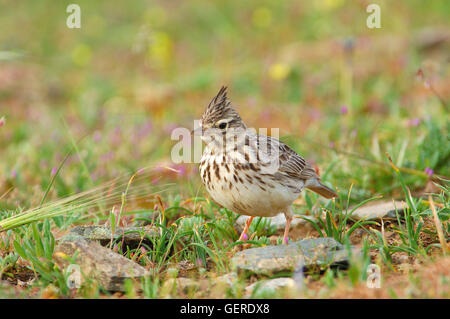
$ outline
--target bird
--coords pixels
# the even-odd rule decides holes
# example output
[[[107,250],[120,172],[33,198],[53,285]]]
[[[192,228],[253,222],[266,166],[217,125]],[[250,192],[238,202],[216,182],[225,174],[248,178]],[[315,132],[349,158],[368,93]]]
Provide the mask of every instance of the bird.
[[[318,174],[312,165],[288,146],[274,137],[258,134],[254,129],[248,128],[228,98],[227,87],[223,86],[207,106],[201,118],[200,125],[191,133],[195,136],[199,136],[205,145],[199,165],[199,171],[201,179],[212,199],[221,206],[238,214],[250,216],[247,221],[238,241],[246,241],[248,237],[247,233],[254,217],[272,217],[284,212],[286,219],[283,241],[287,245],[289,241],[289,230],[293,215],[292,203],[296,200],[304,188],[311,190],[328,199],[337,197],[337,192],[322,183]]]

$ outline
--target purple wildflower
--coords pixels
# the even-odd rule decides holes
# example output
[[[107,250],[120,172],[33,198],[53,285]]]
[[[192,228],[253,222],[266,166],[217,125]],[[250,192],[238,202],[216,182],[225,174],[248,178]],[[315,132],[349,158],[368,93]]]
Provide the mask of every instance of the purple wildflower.
[[[322,114],[320,111],[321,110],[313,109],[309,112],[310,119],[314,121],[315,120],[317,120],[321,118]]]
[[[100,156],[100,159],[99,159],[101,163],[105,163],[108,162],[114,158],[114,153],[111,151],[109,151],[109,152]]]
[[[248,236],[245,232],[243,235],[243,240],[246,241],[248,240]]]
[[[179,166],[175,166],[174,169],[178,170],[178,174],[182,177],[184,177],[186,174],[186,167],[183,165],[177,165]]]
[[[343,105],[340,109],[340,111],[342,115],[346,115],[348,112],[348,107],[344,105],[344,107]]]
[[[421,120],[418,118],[412,118],[414,119],[409,119],[408,122],[408,126],[411,127],[416,127],[420,124]]]
[[[90,175],[91,180],[96,181],[99,175],[98,172],[94,172],[91,174]]]
[[[431,168],[427,167],[426,166],[425,170],[424,170],[427,175],[431,176],[435,173],[434,172]]]
[[[177,128],[178,127],[180,126],[175,123],[170,123],[166,125],[165,125],[163,130],[164,130],[165,135],[166,134],[171,134],[173,130]]]
[[[14,180],[17,176],[17,172],[14,168],[11,172],[11,176]]]
[[[114,130],[110,139],[113,146],[118,146],[122,141],[122,131],[119,125],[114,128]]]
[[[151,121],[146,121],[139,129],[139,135],[140,137],[144,137],[146,136],[152,132],[153,126]]]
[[[40,161],[40,165],[41,169],[46,169],[48,165],[48,161],[44,159]]]
[[[272,116],[271,117],[271,112],[269,110],[265,110],[261,112],[260,115],[261,120],[265,122],[270,120]]]
[[[99,142],[101,141],[101,132],[99,131],[95,131],[93,135],[93,138],[94,142],[98,143]]]
[[[157,184],[161,178],[162,177],[156,177],[152,179],[151,182],[153,184]]]
[[[52,176],[56,175],[57,171],[57,168],[53,167],[51,171],[51,176]]]

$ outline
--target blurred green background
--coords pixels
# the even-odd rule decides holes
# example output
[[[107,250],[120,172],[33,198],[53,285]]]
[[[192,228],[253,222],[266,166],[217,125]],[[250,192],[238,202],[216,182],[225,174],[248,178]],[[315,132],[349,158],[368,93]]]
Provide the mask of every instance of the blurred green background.
[[[190,128],[222,85],[228,85],[230,98],[250,127],[279,127],[284,141],[326,173],[326,180],[344,190],[354,183],[353,197],[359,199],[378,193],[391,193],[397,188],[384,152],[389,152],[397,165],[415,170],[407,177],[410,184],[419,189],[432,174],[449,175],[448,99],[450,93],[449,42],[450,3],[446,1],[350,1],[346,0],[296,1],[81,1],[0,1],[0,118],[4,117],[0,132],[0,195],[3,207],[29,207],[38,204],[54,172],[72,147],[72,137],[76,142],[90,175],[85,174],[77,154],[71,154],[57,178],[49,198],[55,198],[81,191],[126,172],[150,165],[166,165],[176,168],[180,173],[166,177],[177,181],[177,192],[187,196],[197,193],[200,185],[196,164],[173,164],[170,159],[172,129],[179,126]],[[66,8],[71,2],[81,6],[81,29],[68,29]],[[381,6],[381,29],[368,29],[366,8],[371,2]]]

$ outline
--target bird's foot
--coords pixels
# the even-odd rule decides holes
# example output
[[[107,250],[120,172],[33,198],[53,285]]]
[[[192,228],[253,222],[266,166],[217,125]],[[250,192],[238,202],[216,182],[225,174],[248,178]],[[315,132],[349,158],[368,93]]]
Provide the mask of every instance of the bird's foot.
[[[253,216],[251,216],[247,221],[243,231],[242,232],[238,240],[239,241],[246,241],[248,240],[248,236],[247,233],[249,230],[250,225],[253,219]]]

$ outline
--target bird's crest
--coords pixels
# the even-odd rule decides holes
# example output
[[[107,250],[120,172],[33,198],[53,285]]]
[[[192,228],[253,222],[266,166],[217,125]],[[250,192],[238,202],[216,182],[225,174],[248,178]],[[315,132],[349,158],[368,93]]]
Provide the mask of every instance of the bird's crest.
[[[231,107],[231,103],[227,96],[227,88],[226,86],[222,86],[217,95],[213,98],[204,112],[202,120],[204,120],[220,118],[220,115],[225,113],[225,109]]]
[[[238,113],[233,108],[229,99],[227,95],[227,87],[223,85],[217,94],[211,101],[205,111],[202,117],[202,123],[205,124],[211,124],[211,125],[215,123],[219,120],[225,118],[233,118],[237,123],[242,121]]]

